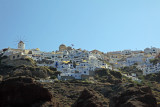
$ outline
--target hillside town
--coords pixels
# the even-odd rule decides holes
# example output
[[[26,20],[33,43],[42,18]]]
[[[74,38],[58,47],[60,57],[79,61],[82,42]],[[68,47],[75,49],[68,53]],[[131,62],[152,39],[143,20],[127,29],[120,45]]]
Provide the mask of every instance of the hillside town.
[[[152,48],[147,48],[143,50],[145,51],[139,50],[134,51],[130,50],[127,50],[111,52],[108,52],[107,55],[109,59],[108,58],[109,63],[114,64],[112,65],[116,68],[120,68],[128,66],[136,65],[137,68],[143,71],[143,75],[146,75],[152,73],[156,73],[160,71],[160,63],[156,63],[156,64],[151,63],[151,59],[152,60],[159,56],[160,49],[159,48],[151,47]]]
[[[6,48],[8,49],[3,49],[3,56],[8,56],[10,60],[18,59],[27,57],[31,58],[36,61],[38,66],[50,66],[56,68],[57,68],[58,71],[61,71],[61,73],[58,77],[58,79],[66,80],[67,79],[77,79],[88,78],[93,75],[93,71],[98,68],[108,68],[112,69],[104,62],[104,57],[101,55],[97,53],[93,53],[85,50],[77,49],[73,49],[73,48],[68,46],[68,47],[63,44],[62,43],[59,47],[59,50],[55,52],[43,52],[38,49],[25,49],[25,45],[23,41],[20,41],[18,44],[18,49]]]
[[[33,49],[25,49],[25,44],[22,40],[18,43],[18,47],[17,49],[9,48],[2,49],[0,52],[4,56],[6,56],[11,60],[23,58],[31,58],[35,61],[37,62],[37,66],[47,66],[57,68],[57,71],[60,71],[61,73],[62,74],[58,75],[58,79],[62,80],[73,79],[83,79],[88,78],[92,79],[93,74],[94,76],[94,72],[96,69],[107,68],[105,69],[119,70],[120,68],[127,67],[134,65],[136,65],[137,69],[141,70],[143,71],[143,75],[146,75],[152,73],[156,73],[160,71],[160,63],[153,64],[150,60],[154,59],[154,58],[158,57],[160,50],[159,48],[151,47],[152,48],[147,48],[143,50],[134,50],[136,51],[129,50],[117,51],[104,53],[97,50],[90,51],[79,49],[75,49],[71,46],[67,46],[63,44],[59,45],[59,50],[50,52],[46,52],[40,51],[40,49],[39,48]],[[133,73],[131,76],[136,78],[136,74]]]

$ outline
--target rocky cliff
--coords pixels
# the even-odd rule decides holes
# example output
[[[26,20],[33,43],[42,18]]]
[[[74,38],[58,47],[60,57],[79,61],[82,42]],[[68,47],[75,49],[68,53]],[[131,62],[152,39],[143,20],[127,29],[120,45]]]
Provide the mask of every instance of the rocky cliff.
[[[20,77],[16,78],[11,78],[7,80],[3,81],[2,82],[0,85],[0,107],[34,107],[38,107],[46,105],[47,106],[51,105],[52,106],[58,107],[60,104],[54,99],[53,98],[51,93],[45,88],[40,84],[34,81],[34,79],[30,78],[23,77]]]
[[[81,92],[81,94],[75,103],[72,107],[105,107],[103,106],[104,104],[103,105],[104,102],[101,97],[100,95],[99,97],[99,94],[93,90],[85,89]]]
[[[132,84],[124,86],[126,88],[123,88],[123,91],[119,91],[118,94],[115,94],[114,97],[113,96],[110,100],[110,106],[113,107],[157,107],[157,104],[156,99],[153,95],[150,87],[144,86],[135,86]]]

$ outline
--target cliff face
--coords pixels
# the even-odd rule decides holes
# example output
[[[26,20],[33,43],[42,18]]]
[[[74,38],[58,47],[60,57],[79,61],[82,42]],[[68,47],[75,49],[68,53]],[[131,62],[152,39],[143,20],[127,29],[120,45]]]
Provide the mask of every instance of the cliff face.
[[[153,95],[149,87],[141,86],[131,84],[127,85],[129,81],[125,83],[120,72],[118,72],[106,69],[102,69],[95,71],[95,79],[97,80],[92,82],[88,81],[75,80],[69,81],[59,81],[52,83],[46,83],[40,84],[34,81],[32,78],[47,78],[47,77],[55,74],[54,69],[52,70],[47,67],[40,67],[36,66],[32,60],[21,59],[17,60],[0,64],[0,74],[4,79],[7,74],[10,79],[0,82],[0,107],[10,106],[37,107],[45,107],[49,106],[58,107],[64,106],[83,107],[101,107],[105,106],[116,107],[155,107],[157,106],[155,97]],[[18,76],[28,76],[26,77],[20,77]]]
[[[103,107],[103,105],[104,101],[102,100],[101,96],[98,95],[97,92],[96,92],[93,90],[84,89],[81,93],[81,94],[73,106],[74,107]],[[105,103],[107,103],[106,101]]]
[[[17,107],[18,105],[18,107],[22,106],[21,107],[40,106],[49,104],[53,106],[53,105],[57,103],[53,102],[51,101],[53,101],[51,93],[46,89],[42,87],[43,86],[38,83],[34,82],[35,81],[31,78],[27,78],[20,77],[16,78],[12,78],[1,82],[3,83],[0,84],[1,89],[0,87],[0,107],[12,106]]]
[[[112,85],[104,83],[93,83],[95,84],[84,82],[69,82],[65,81],[52,83],[43,83],[43,85],[34,81],[32,78],[20,77],[16,78],[12,78],[4,81],[0,84],[0,107],[11,106],[23,106],[31,107],[29,106],[36,107],[49,107],[47,106],[54,107],[68,106],[79,107],[104,107],[108,106],[113,107],[155,107],[157,106],[155,97],[153,96],[150,88],[145,86],[136,86],[132,84],[126,85],[121,84],[117,85]]]
[[[117,94],[113,97],[110,100],[110,106],[113,107],[157,107],[157,104],[156,99],[153,95],[151,91],[150,87],[142,86],[137,87],[139,86],[129,85],[124,87],[126,88],[125,89]]]

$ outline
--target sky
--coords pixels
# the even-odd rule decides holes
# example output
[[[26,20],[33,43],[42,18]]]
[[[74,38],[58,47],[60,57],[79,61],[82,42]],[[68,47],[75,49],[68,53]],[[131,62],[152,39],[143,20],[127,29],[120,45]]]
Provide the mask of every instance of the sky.
[[[154,47],[160,48],[160,0],[0,0],[0,49],[7,48],[7,47],[16,48],[19,40],[23,40],[26,45],[26,49],[38,48],[43,51],[53,51],[58,50],[59,44],[64,44],[68,46],[74,45],[73,47],[77,49],[79,48],[88,50],[90,51],[96,49],[104,52],[124,50],[126,49],[139,50],[143,50],[144,48],[153,46]]]

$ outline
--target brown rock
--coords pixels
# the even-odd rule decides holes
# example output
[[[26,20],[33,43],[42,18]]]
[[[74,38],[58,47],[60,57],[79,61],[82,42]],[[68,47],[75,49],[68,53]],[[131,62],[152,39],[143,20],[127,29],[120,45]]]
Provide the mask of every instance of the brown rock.
[[[110,103],[110,107],[157,107],[157,103],[156,99],[153,95],[151,91],[150,87],[142,86],[130,86],[132,87],[128,87],[123,91],[117,95],[115,95],[115,96],[111,98]]]
[[[84,89],[81,94],[80,96],[73,106],[74,107],[103,107],[103,102],[101,102],[99,97],[96,92],[92,90]]]
[[[13,106],[29,107],[37,103],[42,103],[47,101],[51,101],[52,97],[52,96],[47,89],[44,88],[39,84],[35,82],[34,81],[32,78],[20,77],[16,78],[14,78],[3,81],[2,82],[0,85],[0,107]]]

